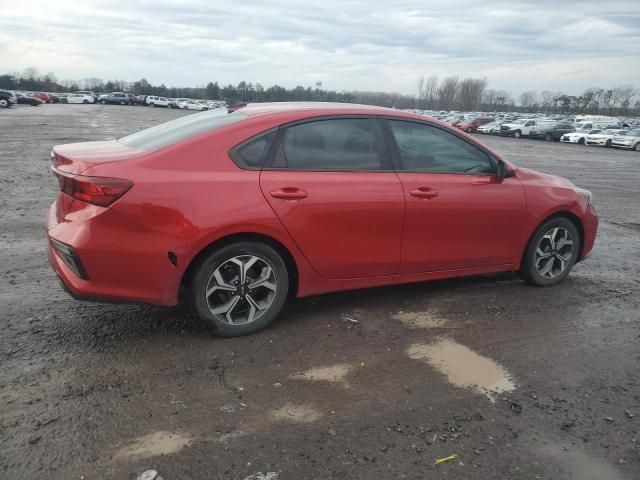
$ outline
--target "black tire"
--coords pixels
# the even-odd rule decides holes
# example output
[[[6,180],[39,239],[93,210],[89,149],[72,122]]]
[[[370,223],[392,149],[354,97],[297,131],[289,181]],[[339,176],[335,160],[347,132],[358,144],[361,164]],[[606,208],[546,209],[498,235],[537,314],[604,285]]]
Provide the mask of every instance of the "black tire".
[[[88,100],[83,100],[83,104],[88,104],[89,103]]]
[[[535,232],[531,238],[525,250],[519,271],[519,275],[529,284],[542,287],[547,287],[555,285],[564,280],[569,274],[577,261],[581,247],[581,237],[574,223],[565,217],[555,217],[542,224]],[[536,261],[536,251],[541,240],[546,234],[554,228],[561,228],[567,230],[571,237],[573,243],[570,257],[561,273],[552,278],[542,276],[535,265]]]
[[[521,138],[522,134],[520,130],[516,130],[513,135],[516,138]]]
[[[156,106],[155,103],[150,103],[151,108],[152,107],[155,107]]]
[[[547,133],[545,136],[545,140],[548,142],[552,142],[553,141],[553,137],[551,133]]]
[[[611,143],[612,143],[611,139],[608,139],[605,144],[605,148],[606,147],[610,148],[611,147]]]
[[[640,152],[640,142],[638,142],[638,144],[637,142],[633,148],[635,151]]]
[[[230,244],[212,252],[200,260],[194,271],[189,282],[190,286],[186,295],[186,301],[191,312],[212,334],[224,337],[231,337],[252,334],[265,328],[276,318],[282,309],[288,296],[289,284],[289,276],[285,263],[279,254],[271,247],[263,243],[246,241]],[[254,322],[234,325],[222,320],[212,313],[209,307],[206,290],[214,272],[232,258],[246,255],[256,256],[269,264],[275,276],[276,291],[270,304],[264,312]]]
[[[9,100],[2,98],[4,99],[0,99],[0,108],[9,108],[11,105]]]
[[[122,101],[120,101],[120,105],[124,105],[122,106],[126,105],[126,102]]]
[[[102,100],[99,102],[103,105],[106,105],[107,101],[106,103],[106,100]]]
[[[581,137],[579,138],[577,143],[580,145],[585,145],[585,138],[583,137]]]

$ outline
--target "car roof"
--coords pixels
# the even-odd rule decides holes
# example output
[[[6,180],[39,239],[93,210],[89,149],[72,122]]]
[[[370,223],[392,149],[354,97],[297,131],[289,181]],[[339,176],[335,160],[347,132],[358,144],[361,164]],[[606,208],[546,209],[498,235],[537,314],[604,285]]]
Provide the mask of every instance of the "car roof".
[[[314,110],[314,115],[333,114],[357,114],[384,115],[405,116],[411,118],[420,118],[419,116],[399,110],[390,108],[367,105],[333,102],[267,102],[263,103],[250,103],[238,110],[248,116],[264,115],[273,113],[296,112]]]

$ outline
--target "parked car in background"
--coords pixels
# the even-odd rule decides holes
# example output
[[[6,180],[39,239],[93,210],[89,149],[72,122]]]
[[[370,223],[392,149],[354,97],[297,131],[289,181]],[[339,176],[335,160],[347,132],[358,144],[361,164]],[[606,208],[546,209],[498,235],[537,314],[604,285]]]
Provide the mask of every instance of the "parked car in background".
[[[503,123],[501,126],[500,133],[501,135],[512,136],[516,138],[519,138],[523,136],[528,136],[531,129],[537,125],[540,120],[532,119],[519,119],[509,123]]]
[[[25,104],[33,106],[38,106],[44,103],[41,99],[34,97],[21,94],[17,94],[17,103],[21,104]]]
[[[548,287],[565,280],[576,263],[585,259],[593,248],[598,224],[591,193],[560,177],[517,167],[477,140],[422,115],[379,107],[333,103],[255,103],[228,114],[216,110],[185,116],[116,140],[53,146],[52,165],[60,190],[47,215],[47,247],[50,264],[70,294],[79,299],[134,301],[169,306],[183,299],[198,319],[216,335],[233,336],[249,334],[265,328],[278,316],[289,296],[303,297],[333,291],[509,271],[517,272],[530,284]],[[372,224],[382,234],[372,236]]]
[[[479,126],[476,131],[477,131],[477,133],[485,134],[489,134],[490,135],[496,133],[494,132],[499,132],[501,123],[495,122],[491,122],[484,125]]]
[[[80,94],[76,93],[74,94],[70,94],[67,98],[67,103],[72,104],[91,104],[96,102],[93,96],[86,94]]]
[[[476,131],[480,126],[494,122],[494,118],[488,117],[477,117],[468,120],[464,120],[457,124],[456,127],[468,133],[472,133]]]
[[[8,108],[18,103],[16,95],[12,92],[7,91],[3,90],[0,90],[0,108]]]
[[[207,105],[193,100],[189,100],[189,101],[183,103],[184,106],[181,108],[185,108],[189,110],[204,111],[209,109]]]
[[[561,142],[566,143],[573,143],[583,145],[586,143],[586,137],[589,135],[597,134],[602,132],[602,129],[580,130],[576,129],[574,132],[563,135],[560,139]]]
[[[49,96],[51,100],[51,103],[60,103],[60,98],[57,94],[53,93],[47,93]]]
[[[86,91],[82,90],[80,91],[72,92],[76,94],[81,94],[90,96],[94,98],[94,102],[97,102],[99,97],[95,92],[91,91]]]
[[[632,149],[640,152],[640,129],[634,129],[623,132],[625,133],[614,136],[611,143],[612,147],[628,149]]]
[[[52,103],[52,99],[51,98],[47,93],[43,92],[34,92],[32,95],[33,97],[41,99],[44,103]]]
[[[610,147],[612,143],[613,139],[616,135],[624,135],[628,130],[614,129],[607,129],[598,133],[588,134],[585,138],[585,143],[588,145],[592,145]]]
[[[161,107],[169,107],[169,101],[166,97],[156,96],[147,96],[146,101],[147,105],[154,107],[158,106]]]
[[[137,95],[135,98],[135,103],[138,105],[146,105],[146,100],[147,96],[145,95]]]
[[[176,100],[175,98],[175,103],[178,108],[185,109],[187,108],[186,103],[187,102],[191,101],[191,99],[187,98],[177,98]]]
[[[123,92],[113,92],[106,95],[99,96],[99,101],[102,105],[106,104],[132,105],[134,101],[131,97],[131,95]]]
[[[529,130],[529,137],[533,139],[543,139],[547,141],[557,141],[565,134],[570,133],[575,131],[575,128],[571,124],[567,123],[552,121],[538,121],[535,127],[534,127]]]

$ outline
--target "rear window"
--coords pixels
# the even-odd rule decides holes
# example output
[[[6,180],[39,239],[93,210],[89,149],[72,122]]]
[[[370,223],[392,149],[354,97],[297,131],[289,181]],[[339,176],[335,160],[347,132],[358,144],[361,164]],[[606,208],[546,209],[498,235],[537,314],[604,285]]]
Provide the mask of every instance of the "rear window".
[[[243,113],[237,112],[229,114],[218,111],[206,111],[204,112],[185,116],[138,132],[121,138],[118,141],[131,147],[146,150],[150,150],[162,148],[195,136],[202,133],[215,130],[224,126],[235,123],[247,118]]]

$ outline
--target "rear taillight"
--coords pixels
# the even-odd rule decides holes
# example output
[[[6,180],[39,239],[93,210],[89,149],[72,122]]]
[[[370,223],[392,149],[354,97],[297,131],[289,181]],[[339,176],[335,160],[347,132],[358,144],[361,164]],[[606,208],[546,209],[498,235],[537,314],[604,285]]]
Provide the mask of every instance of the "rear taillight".
[[[54,169],[54,173],[57,178],[61,192],[77,200],[94,205],[105,207],[110,205],[122,196],[133,186],[133,182],[125,179],[83,176],[79,175],[75,176],[71,176]]]

